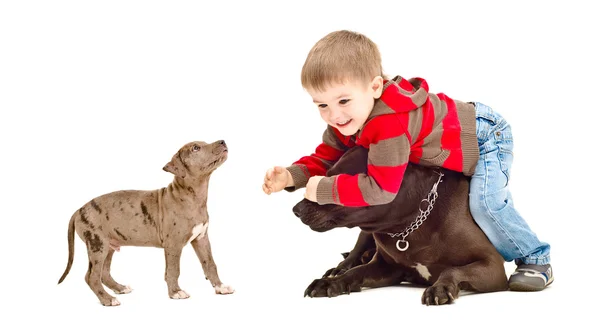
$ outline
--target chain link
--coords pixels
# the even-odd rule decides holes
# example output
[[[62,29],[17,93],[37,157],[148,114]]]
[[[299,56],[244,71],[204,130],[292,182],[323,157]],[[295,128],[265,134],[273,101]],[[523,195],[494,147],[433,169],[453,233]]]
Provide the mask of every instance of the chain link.
[[[430,192],[428,193],[427,198],[421,200],[419,204],[419,214],[416,218],[403,232],[397,233],[387,233],[391,238],[402,237],[398,241],[396,245],[399,250],[403,251],[408,248],[408,241],[405,240],[407,236],[419,228],[422,224],[427,218],[432,210],[435,202],[438,196],[437,190],[438,184],[442,181],[443,173],[439,172],[439,177],[437,181],[433,186]],[[421,206],[423,202],[427,202],[427,206],[425,210],[422,209]],[[405,246],[402,250],[399,245],[401,243],[405,243]]]

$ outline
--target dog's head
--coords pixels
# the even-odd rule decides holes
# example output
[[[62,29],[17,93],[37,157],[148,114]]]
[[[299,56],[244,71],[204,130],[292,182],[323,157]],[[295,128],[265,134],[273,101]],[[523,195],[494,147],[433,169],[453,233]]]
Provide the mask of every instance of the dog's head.
[[[228,154],[228,150],[227,146],[223,140],[219,140],[209,144],[202,141],[196,141],[188,143],[181,148],[163,168],[163,170],[171,173],[178,177],[184,178],[188,177],[199,177],[208,175],[226,161]]]
[[[323,232],[336,227],[353,227],[358,225],[366,219],[372,212],[373,207],[368,206],[358,208],[346,207],[333,204],[320,205],[304,198],[293,207],[293,213],[314,231]],[[347,151],[327,172],[327,176],[331,176],[339,174],[346,174],[353,175],[367,172],[367,165],[368,149],[358,146]]]

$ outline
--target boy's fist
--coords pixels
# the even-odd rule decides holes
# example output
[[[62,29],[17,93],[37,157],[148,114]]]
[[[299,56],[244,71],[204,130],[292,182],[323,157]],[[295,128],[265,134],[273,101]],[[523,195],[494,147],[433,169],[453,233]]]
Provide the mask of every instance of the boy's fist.
[[[293,186],[293,181],[292,177],[290,173],[286,168],[278,166],[268,169],[264,178],[263,191],[267,194],[269,194],[283,190],[286,186]]]

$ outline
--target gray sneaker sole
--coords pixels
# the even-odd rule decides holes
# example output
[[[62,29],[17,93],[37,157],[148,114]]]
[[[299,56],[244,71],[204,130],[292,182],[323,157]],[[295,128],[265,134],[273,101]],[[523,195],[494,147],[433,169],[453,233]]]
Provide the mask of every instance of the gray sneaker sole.
[[[544,286],[536,286],[529,283],[518,282],[514,282],[510,283],[509,281],[509,289],[512,291],[530,292],[539,291],[543,290],[553,282],[553,280]]]

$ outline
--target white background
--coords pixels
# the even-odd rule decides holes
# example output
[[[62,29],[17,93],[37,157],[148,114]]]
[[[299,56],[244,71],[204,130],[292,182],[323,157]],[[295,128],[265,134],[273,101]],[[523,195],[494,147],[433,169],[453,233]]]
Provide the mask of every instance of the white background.
[[[213,330],[257,327],[261,329],[375,329],[425,328],[500,329],[580,325],[592,319],[585,311],[596,304],[598,196],[597,156],[599,25],[596,11],[582,1],[502,1],[493,5],[480,1],[335,1],[318,4],[307,1],[204,1],[2,1],[0,5],[1,245],[2,324],[18,323],[4,330],[28,327],[58,327],[64,330],[175,328]],[[511,188],[516,206],[541,239],[550,243],[556,280],[548,290],[536,293],[509,292],[461,296],[453,306],[427,307],[420,305],[422,289],[408,286],[371,290],[331,299],[312,299],[301,296],[308,284],[342,259],[340,253],[352,249],[359,229],[336,229],[326,233],[314,233],[291,214],[292,206],[302,198],[303,191],[265,196],[260,189],[265,170],[274,165],[284,166],[315,150],[325,126],[300,83],[300,71],[309,48],[324,35],[339,28],[364,32],[379,45],[386,74],[426,78],[432,91],[465,101],[477,100],[492,106],[509,120],[516,140]],[[67,224],[72,213],[96,195],[122,189],[156,189],[167,185],[173,178],[161,168],[182,145],[193,140],[213,141],[224,138],[230,149],[229,160],[213,174],[209,189],[210,239],[221,280],[237,289],[235,295],[215,296],[191,247],[183,251],[180,286],[192,296],[187,300],[169,300],[164,278],[164,257],[161,249],[125,247],[113,259],[113,277],[135,290],[119,297],[121,307],[103,308],[83,279],[87,266],[85,247],[77,236],[73,268],[63,284],[56,284],[67,263]],[[507,275],[514,269],[513,263],[506,264]]]

